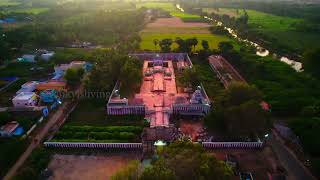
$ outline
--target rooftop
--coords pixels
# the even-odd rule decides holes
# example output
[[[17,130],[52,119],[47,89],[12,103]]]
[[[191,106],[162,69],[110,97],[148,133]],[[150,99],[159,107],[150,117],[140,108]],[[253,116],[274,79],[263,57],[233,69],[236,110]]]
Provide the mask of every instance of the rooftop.
[[[12,133],[19,127],[19,123],[16,121],[13,121],[9,122],[3,126],[2,125],[1,130],[8,133]]]
[[[20,93],[13,98],[15,100],[28,100],[34,97],[35,95],[35,93],[31,92],[22,92]]]

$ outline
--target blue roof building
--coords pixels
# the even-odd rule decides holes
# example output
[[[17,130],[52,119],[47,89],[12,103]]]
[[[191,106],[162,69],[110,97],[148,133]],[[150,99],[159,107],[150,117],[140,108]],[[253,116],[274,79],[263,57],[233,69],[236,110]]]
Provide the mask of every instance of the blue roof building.
[[[55,102],[58,98],[57,91],[55,90],[44,90],[46,91],[42,91],[40,94],[41,101],[45,103],[51,103]]]

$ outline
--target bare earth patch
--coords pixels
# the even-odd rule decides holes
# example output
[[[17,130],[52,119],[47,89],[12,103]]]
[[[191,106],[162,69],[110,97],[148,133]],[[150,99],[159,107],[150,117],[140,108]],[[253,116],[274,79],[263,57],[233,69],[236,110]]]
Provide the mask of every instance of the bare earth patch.
[[[60,179],[67,180],[105,180],[109,179],[118,171],[127,165],[129,161],[134,160],[139,160],[141,154],[137,153],[124,152],[124,153],[109,154],[101,155],[64,155],[58,154],[54,155],[50,163],[49,164],[48,169],[52,170],[53,174],[48,180],[62,180]]]

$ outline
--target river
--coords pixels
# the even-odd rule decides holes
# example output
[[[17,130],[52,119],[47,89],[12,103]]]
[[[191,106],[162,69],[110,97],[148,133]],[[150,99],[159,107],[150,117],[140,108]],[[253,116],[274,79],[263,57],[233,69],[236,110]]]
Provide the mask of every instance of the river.
[[[270,51],[267,49],[254,42],[247,39],[243,39],[238,36],[235,30],[232,29],[223,25],[223,23],[219,21],[217,21],[209,17],[205,16],[204,17],[204,18],[215,23],[218,26],[222,26],[228,31],[230,35],[238,41],[240,42],[244,42],[253,46],[256,48],[256,54],[261,57],[264,57],[270,55]],[[289,57],[281,56],[280,56],[274,53],[273,56],[280,60],[281,61],[289,65],[298,72],[302,72],[303,70],[302,63],[288,58]],[[178,4],[176,4],[176,8],[180,10],[182,12],[184,12],[184,9]]]

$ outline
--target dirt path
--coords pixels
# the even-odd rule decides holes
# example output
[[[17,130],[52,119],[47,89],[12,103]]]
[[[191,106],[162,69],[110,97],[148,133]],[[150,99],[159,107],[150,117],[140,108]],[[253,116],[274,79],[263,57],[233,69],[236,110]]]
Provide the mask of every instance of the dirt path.
[[[70,103],[65,103],[52,115],[47,122],[42,128],[43,129],[39,129],[38,134],[33,137],[32,141],[26,150],[20,157],[16,163],[14,165],[9,171],[4,178],[4,180],[8,180],[12,178],[18,170],[24,163],[30,155],[35,148],[39,145],[46,136],[51,128],[64,117],[65,114],[64,111],[69,104]]]

